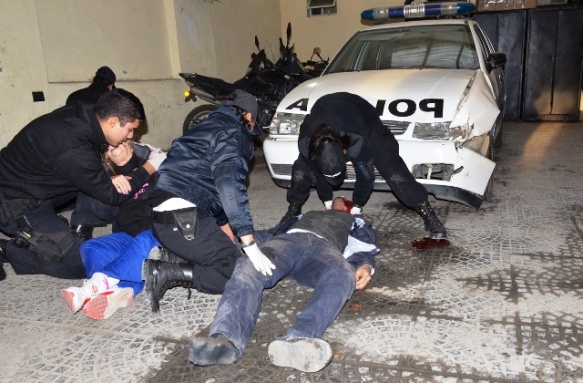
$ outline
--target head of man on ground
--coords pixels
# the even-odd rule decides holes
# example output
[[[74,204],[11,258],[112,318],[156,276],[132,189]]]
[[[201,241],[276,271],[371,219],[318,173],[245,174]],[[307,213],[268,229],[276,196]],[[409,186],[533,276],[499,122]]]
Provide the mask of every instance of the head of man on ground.
[[[349,200],[344,196],[340,197],[337,197],[333,200],[331,208],[333,210],[338,210],[350,213],[353,206],[353,202]]]

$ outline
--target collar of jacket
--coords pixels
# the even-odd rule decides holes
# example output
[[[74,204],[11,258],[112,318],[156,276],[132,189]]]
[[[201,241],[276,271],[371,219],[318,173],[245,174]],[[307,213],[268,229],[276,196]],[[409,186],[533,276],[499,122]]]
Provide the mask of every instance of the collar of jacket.
[[[94,111],[94,106],[91,104],[81,104],[78,108],[77,113],[84,114],[90,122],[91,128],[91,133],[90,140],[91,144],[96,145],[101,154],[107,151],[109,145],[106,139],[98,119]]]
[[[229,116],[236,120],[240,125],[241,123],[239,117],[234,111],[234,110],[229,107],[223,106],[216,110],[215,112],[221,113]],[[261,131],[256,122],[256,124],[253,130],[250,130],[245,127],[242,129],[245,134],[248,135],[252,136],[256,136],[260,135]]]

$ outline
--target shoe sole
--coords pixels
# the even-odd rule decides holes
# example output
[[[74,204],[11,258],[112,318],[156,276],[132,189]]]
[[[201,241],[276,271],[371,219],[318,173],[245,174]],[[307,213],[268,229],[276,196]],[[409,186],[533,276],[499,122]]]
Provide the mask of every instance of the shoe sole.
[[[112,316],[119,308],[123,308],[129,306],[133,301],[134,293],[132,288],[122,288],[117,290],[107,291],[90,300],[87,303],[83,309],[84,314],[94,320],[103,320]]]
[[[71,310],[73,313],[77,313],[78,311],[82,309],[85,304],[88,303],[89,299],[87,299],[78,307],[75,306],[74,302],[75,294],[72,292],[65,289],[61,289],[61,294],[68,306]]]
[[[159,312],[159,302],[156,302],[155,295],[153,289],[154,280],[153,271],[153,263],[149,260],[145,260],[142,265],[141,278],[144,282],[144,294],[150,305],[152,312]]]
[[[316,372],[321,370],[327,366],[332,360],[332,351],[328,343],[321,339],[311,338],[302,338],[295,340],[276,340],[270,343],[268,350],[268,354],[272,364],[282,367],[290,367],[303,372]]]

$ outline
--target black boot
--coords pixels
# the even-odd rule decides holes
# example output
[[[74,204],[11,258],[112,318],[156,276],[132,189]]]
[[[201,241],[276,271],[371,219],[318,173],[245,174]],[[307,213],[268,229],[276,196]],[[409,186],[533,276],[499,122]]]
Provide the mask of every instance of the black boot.
[[[188,263],[188,262],[168,249],[163,247],[156,246],[152,248],[149,254],[148,259],[154,260],[158,260],[167,263],[177,264],[180,263]]]
[[[156,260],[146,259],[143,264],[142,269],[142,278],[145,282],[144,291],[153,312],[159,312],[159,302],[162,298],[167,290],[176,287],[195,288],[194,282],[193,267],[191,264],[185,263],[176,264],[168,263]]]
[[[285,222],[296,217],[301,214],[301,210],[304,203],[305,202],[291,202],[285,215],[284,215],[280,221],[280,224]]]
[[[79,225],[74,225],[72,228],[82,241],[84,242],[88,240],[93,238],[93,232],[94,228],[93,226]]]
[[[425,229],[429,234],[430,238],[435,239],[446,239],[447,237],[446,229],[433,210],[428,200],[416,206],[417,213],[423,218],[425,225]]]

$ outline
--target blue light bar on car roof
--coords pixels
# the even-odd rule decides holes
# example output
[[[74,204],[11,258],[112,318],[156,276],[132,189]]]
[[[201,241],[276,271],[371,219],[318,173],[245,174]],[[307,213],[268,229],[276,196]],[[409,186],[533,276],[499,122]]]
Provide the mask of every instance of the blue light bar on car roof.
[[[469,2],[446,2],[442,3],[426,3],[414,5],[398,6],[383,8],[375,8],[363,11],[361,14],[361,18],[367,20],[382,20],[404,18],[415,18],[441,16],[448,16],[461,15],[473,12],[475,9],[475,5]]]

